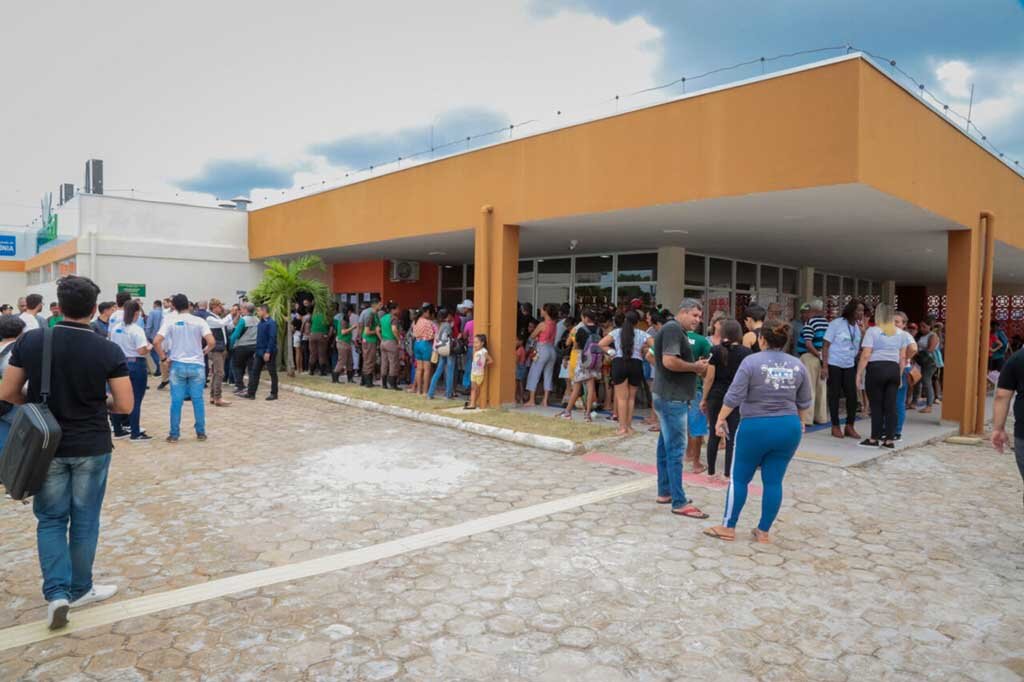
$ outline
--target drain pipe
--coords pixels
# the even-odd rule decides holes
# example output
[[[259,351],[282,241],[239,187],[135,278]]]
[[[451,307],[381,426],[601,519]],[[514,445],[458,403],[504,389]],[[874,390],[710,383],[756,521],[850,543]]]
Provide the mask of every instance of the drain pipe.
[[[977,382],[974,400],[974,420],[972,433],[982,434],[985,429],[987,396],[988,356],[988,343],[988,338],[992,315],[992,299],[993,291],[995,216],[991,211],[981,211],[979,220],[980,258],[979,274],[981,278],[980,287],[981,296],[980,327],[977,368]]]
[[[89,236],[89,269],[90,277],[94,282],[98,281],[96,270],[96,248],[97,228],[94,226],[90,226],[88,230]]]

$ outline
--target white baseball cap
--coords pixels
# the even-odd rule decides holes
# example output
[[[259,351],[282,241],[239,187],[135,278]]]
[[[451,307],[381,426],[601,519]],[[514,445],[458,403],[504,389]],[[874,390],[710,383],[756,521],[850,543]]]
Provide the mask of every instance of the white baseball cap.
[[[457,305],[457,308],[462,309],[469,310],[473,310],[473,303],[471,299],[466,299],[461,303]]]

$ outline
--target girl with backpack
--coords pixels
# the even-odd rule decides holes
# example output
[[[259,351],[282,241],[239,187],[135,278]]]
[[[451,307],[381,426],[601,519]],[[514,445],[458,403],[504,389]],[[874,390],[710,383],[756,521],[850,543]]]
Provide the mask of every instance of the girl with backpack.
[[[601,377],[601,370],[604,358],[604,351],[600,346],[601,330],[595,321],[596,313],[588,307],[581,313],[582,321],[572,331],[568,344],[572,346],[572,353],[569,361],[572,386],[565,409],[555,416],[572,420],[572,412],[581,392],[586,384],[584,421],[591,422],[597,390],[596,380]],[[576,362],[572,362],[572,355],[576,355]]]

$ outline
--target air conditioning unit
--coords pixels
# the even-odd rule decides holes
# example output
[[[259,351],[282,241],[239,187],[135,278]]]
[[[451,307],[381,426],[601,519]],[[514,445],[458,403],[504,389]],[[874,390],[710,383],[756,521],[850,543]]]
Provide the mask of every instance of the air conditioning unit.
[[[390,282],[415,282],[419,280],[420,272],[420,263],[412,261],[390,261]]]

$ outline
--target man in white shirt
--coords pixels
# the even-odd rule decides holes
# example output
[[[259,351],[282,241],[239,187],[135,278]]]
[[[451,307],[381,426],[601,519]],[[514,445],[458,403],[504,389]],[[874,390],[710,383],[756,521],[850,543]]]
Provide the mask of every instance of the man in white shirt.
[[[171,299],[175,313],[166,316],[159,332],[154,340],[154,346],[162,360],[170,359],[171,406],[170,411],[170,432],[166,440],[170,443],[179,441],[181,412],[186,395],[190,398],[193,407],[197,440],[206,441],[205,422],[205,408],[203,394],[205,383],[205,355],[215,346],[215,339],[206,321],[188,313],[189,301],[185,295],[177,294]],[[164,352],[163,345],[165,340],[170,341],[170,353]]]
[[[41,328],[39,318],[43,305],[43,297],[38,294],[30,294],[25,299],[25,311],[19,315],[20,319],[25,323],[25,332]]]
[[[112,331],[115,327],[123,322],[124,314],[124,306],[131,298],[131,294],[127,292],[118,292],[115,299],[116,301],[116,309],[111,315],[108,322],[109,326],[108,329]]]

